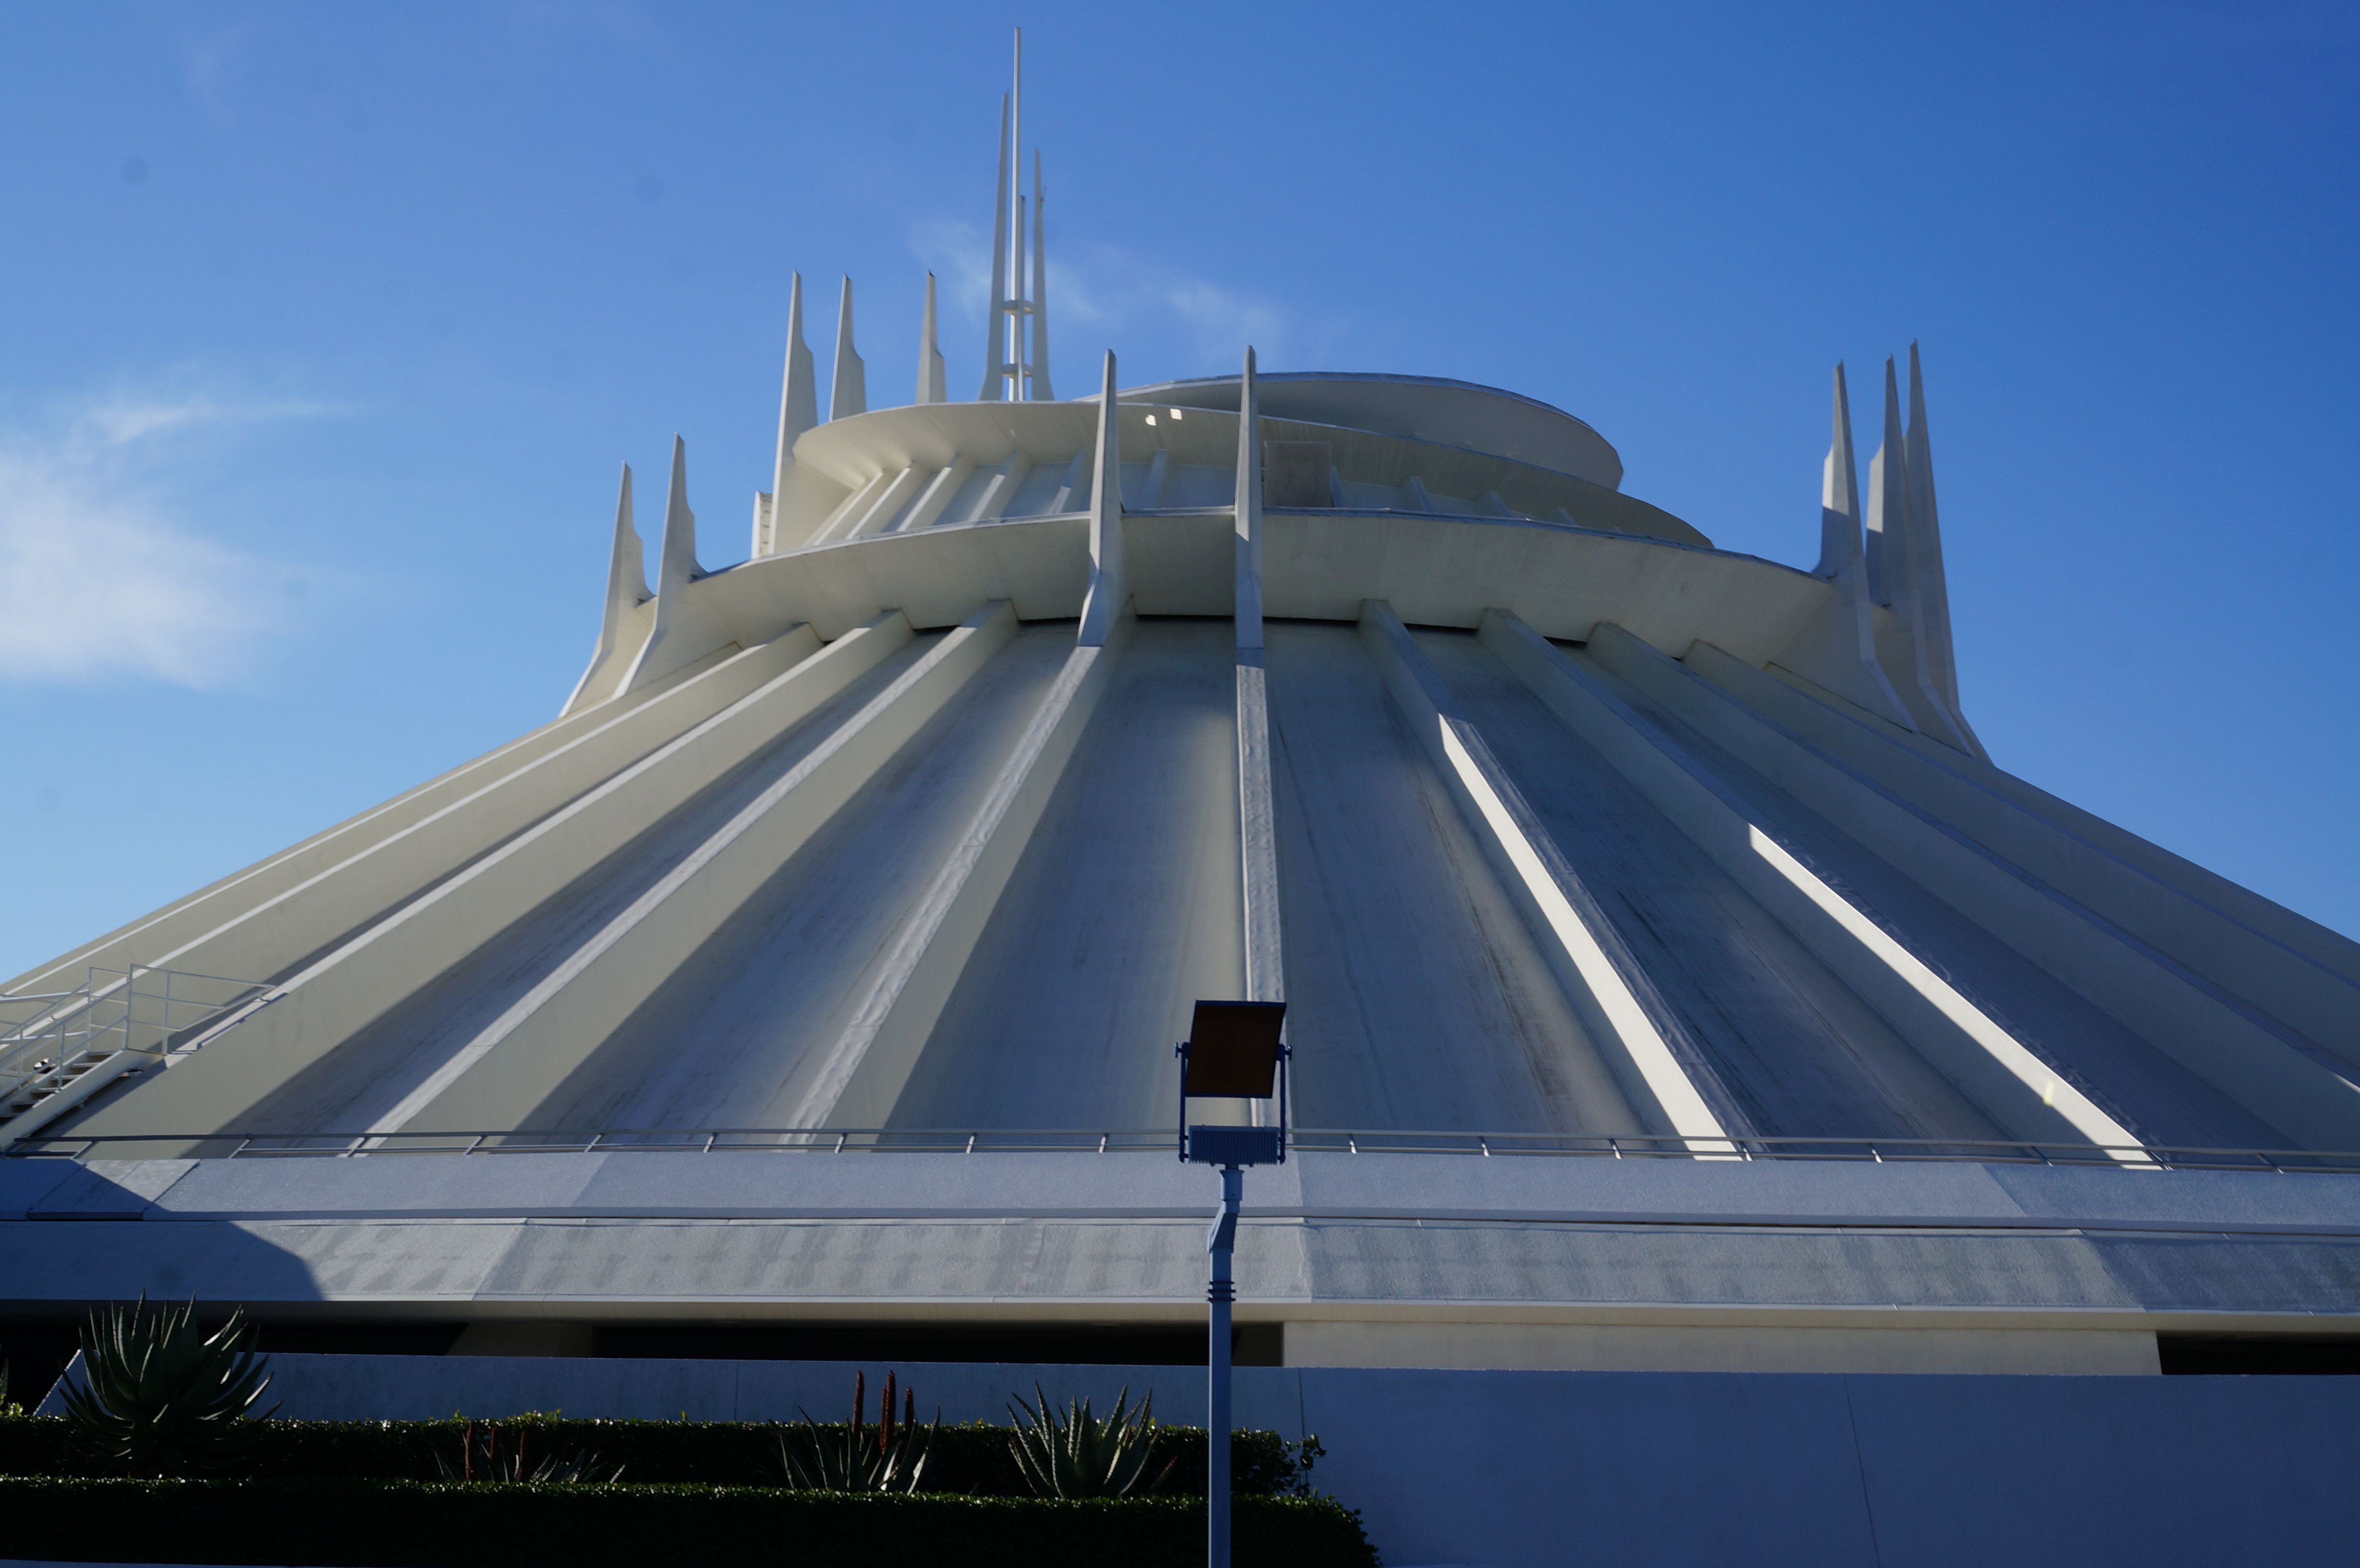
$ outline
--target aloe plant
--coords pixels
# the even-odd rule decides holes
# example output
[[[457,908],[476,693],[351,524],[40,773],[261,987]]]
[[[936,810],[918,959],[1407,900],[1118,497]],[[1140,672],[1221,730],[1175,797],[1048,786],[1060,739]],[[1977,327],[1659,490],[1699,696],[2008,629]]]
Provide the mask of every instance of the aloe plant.
[[[1157,1428],[1152,1415],[1152,1389],[1135,1411],[1129,1410],[1127,1384],[1110,1415],[1096,1418],[1087,1399],[1070,1403],[1061,1418],[1036,1381],[1036,1407],[1013,1395],[1011,1450],[1026,1483],[1037,1496],[1065,1498],[1114,1498],[1133,1495],[1145,1476]],[[1143,1490],[1146,1495],[1160,1491],[1176,1463],[1175,1456]]]
[[[82,1382],[66,1388],[64,1399],[75,1442],[93,1457],[123,1463],[135,1474],[163,1475],[224,1465],[241,1457],[255,1435],[245,1419],[268,1385],[264,1358],[238,1347],[245,1328],[239,1312],[209,1336],[192,1322],[194,1302],[150,1309],[143,1293],[135,1308],[108,1307],[93,1312],[82,1346]]]
[[[577,1449],[552,1453],[533,1465],[528,1453],[527,1431],[516,1431],[513,1443],[504,1453],[497,1422],[476,1423],[471,1421],[463,1426],[459,1462],[454,1465],[444,1453],[436,1453],[437,1466],[442,1480],[466,1482],[483,1481],[550,1484],[594,1484],[619,1481],[625,1466],[606,1465],[595,1453]]]
[[[933,1423],[923,1429],[917,1425],[914,1390],[902,1388],[903,1414],[898,1424],[895,1419],[896,1374],[889,1373],[880,1394],[879,1424],[865,1428],[865,1372],[856,1372],[852,1421],[841,1434],[822,1428],[799,1408],[803,1420],[781,1437],[781,1456],[790,1486],[799,1489],[846,1492],[916,1492],[940,1421],[939,1408]]]

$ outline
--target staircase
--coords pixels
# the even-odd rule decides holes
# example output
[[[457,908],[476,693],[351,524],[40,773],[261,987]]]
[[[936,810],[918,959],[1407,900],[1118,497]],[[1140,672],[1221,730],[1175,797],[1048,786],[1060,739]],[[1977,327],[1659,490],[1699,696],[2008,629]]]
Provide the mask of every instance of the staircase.
[[[208,1043],[268,1001],[268,984],[133,964],[126,969],[89,968],[83,985],[66,992],[0,996],[0,1151],[4,1151],[121,1077],[160,1065]]]

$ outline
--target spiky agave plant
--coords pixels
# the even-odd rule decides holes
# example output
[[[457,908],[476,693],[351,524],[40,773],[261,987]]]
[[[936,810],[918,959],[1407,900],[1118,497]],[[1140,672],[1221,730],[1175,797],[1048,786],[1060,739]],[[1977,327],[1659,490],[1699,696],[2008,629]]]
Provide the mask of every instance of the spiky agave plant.
[[[902,1389],[903,1412],[897,1424],[894,1409],[897,1377],[890,1371],[880,1393],[880,1421],[874,1428],[865,1428],[865,1373],[857,1371],[852,1421],[840,1437],[814,1422],[808,1414],[781,1438],[781,1456],[791,1488],[847,1492],[916,1492],[940,1422],[939,1408],[932,1425],[918,1427],[913,1389]]]
[[[239,1312],[209,1336],[192,1322],[194,1302],[149,1308],[143,1291],[135,1308],[111,1307],[93,1312],[82,1348],[83,1381],[63,1394],[75,1443],[93,1457],[123,1463],[134,1474],[162,1475],[224,1465],[243,1456],[256,1433],[245,1419],[268,1385],[264,1358],[238,1347],[245,1328]]]
[[[1011,1451],[1025,1480],[1036,1495],[1064,1498],[1113,1498],[1133,1495],[1146,1475],[1157,1426],[1152,1416],[1152,1389],[1135,1411],[1128,1410],[1128,1390],[1125,1385],[1110,1415],[1096,1418],[1087,1399],[1070,1403],[1061,1417],[1036,1382],[1037,1407],[1013,1396]],[[1161,1490],[1176,1463],[1176,1456],[1142,1489],[1147,1495]]]

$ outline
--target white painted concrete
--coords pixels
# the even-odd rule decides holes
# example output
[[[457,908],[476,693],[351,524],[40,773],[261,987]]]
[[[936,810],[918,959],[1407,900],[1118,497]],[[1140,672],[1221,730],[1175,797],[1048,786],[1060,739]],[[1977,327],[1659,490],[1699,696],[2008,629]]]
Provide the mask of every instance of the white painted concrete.
[[[1429,754],[1532,925],[1566,986],[1650,1127],[1687,1138],[1711,1139],[1747,1130],[1710,1067],[1697,1057],[1644,974],[1589,892],[1388,606],[1372,601],[1362,614],[1361,633],[1403,716]]]
[[[373,1132],[494,1127],[522,1124],[553,1085],[576,1069],[607,1033],[658,989],[672,972],[717,931],[775,870],[821,830],[1013,634],[1014,618],[1003,604],[948,635],[570,956],[559,967],[379,1119]]]
[[[2311,1147],[2360,1147],[2360,1073],[2319,1046],[2253,1010],[2188,968],[1828,757],[1758,724],[1747,733],[1746,759],[1790,798],[1819,812],[2002,940],[2209,1082]],[[1624,661],[1644,664],[1661,657],[1624,638],[1618,649]],[[1603,646],[1618,646],[1612,633],[1592,639]]]

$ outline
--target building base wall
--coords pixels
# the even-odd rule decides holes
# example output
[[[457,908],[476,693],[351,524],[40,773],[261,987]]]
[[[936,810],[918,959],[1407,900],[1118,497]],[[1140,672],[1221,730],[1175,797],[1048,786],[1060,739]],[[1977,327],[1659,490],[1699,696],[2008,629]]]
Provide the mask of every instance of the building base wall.
[[[2348,1481],[2360,1453],[2360,1382],[2332,1377],[2096,1377],[1335,1368],[1245,1367],[1237,1371],[1238,1423],[1324,1438],[1314,1483],[1359,1510],[1388,1564],[1552,1568],[1573,1560],[1659,1564],[1799,1563],[1852,1568],[2141,1563],[2145,1568],[2342,1560],[2349,1554]],[[284,1355],[271,1357],[272,1389],[287,1415],[321,1420],[511,1414],[532,1409],[613,1418],[792,1419],[800,1406],[825,1419],[847,1407],[855,1364]],[[1160,1419],[1201,1422],[1206,1402],[1199,1367],[909,1364],[895,1368],[946,1421],[1002,1420],[1010,1395],[1040,1385],[1053,1399],[1153,1391]]]

